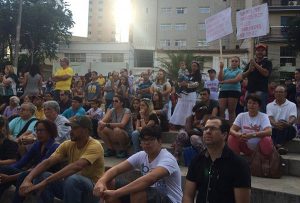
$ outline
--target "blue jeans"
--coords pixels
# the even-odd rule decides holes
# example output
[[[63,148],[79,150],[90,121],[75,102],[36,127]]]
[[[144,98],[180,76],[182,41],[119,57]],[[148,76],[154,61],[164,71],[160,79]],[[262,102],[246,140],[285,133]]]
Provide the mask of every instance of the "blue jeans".
[[[94,183],[88,178],[77,174],[74,174],[68,177],[67,176],[64,180],[60,180],[53,182],[46,186],[45,190],[41,192],[38,198],[38,203],[54,203],[54,197],[61,199],[65,203],[98,203],[100,198],[93,196]],[[53,174],[49,172],[44,172],[38,177],[32,181],[36,184],[42,181]]]
[[[131,139],[133,146],[134,153],[136,153],[140,151],[141,151],[140,142],[139,138],[140,132],[138,130],[134,130],[136,131],[133,131],[131,135]]]
[[[0,173],[2,173],[8,175],[12,175],[17,174],[23,171],[17,168],[15,168],[11,166],[1,166],[0,169]],[[8,182],[0,184],[0,200],[2,196],[6,189],[8,189],[11,185],[15,184],[15,181],[11,181],[13,182]]]

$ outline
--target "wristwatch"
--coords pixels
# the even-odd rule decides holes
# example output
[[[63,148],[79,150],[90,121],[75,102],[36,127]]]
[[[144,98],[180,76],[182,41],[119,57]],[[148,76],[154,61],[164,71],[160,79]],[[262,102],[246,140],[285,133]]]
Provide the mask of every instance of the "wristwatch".
[[[258,134],[254,133],[252,135],[253,138],[257,137],[257,135]]]

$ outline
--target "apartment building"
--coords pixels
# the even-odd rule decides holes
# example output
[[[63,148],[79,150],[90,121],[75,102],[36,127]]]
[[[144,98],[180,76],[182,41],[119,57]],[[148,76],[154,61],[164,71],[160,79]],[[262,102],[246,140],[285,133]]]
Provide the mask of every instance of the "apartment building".
[[[263,0],[263,3],[268,3],[269,12],[270,32],[267,36],[261,37],[260,36],[259,41],[268,44],[268,58],[273,62],[273,77],[284,79],[293,77],[295,69],[300,66],[300,57],[296,55],[295,51],[291,49],[287,46],[287,36],[285,27],[290,19],[293,18],[300,13],[300,0],[295,0],[291,1],[287,0]]]
[[[245,8],[245,0],[226,0],[222,1],[216,0],[201,0],[197,1],[193,0],[153,0],[149,1],[145,0],[131,0],[135,15],[130,34],[133,46],[136,53],[146,50],[144,55],[149,55],[153,54],[153,66],[159,66],[159,58],[165,58],[167,53],[176,51],[181,52],[191,52],[196,55],[207,56],[211,62],[207,64],[207,68],[218,66],[219,60],[219,42],[218,40],[208,43],[205,38],[205,19],[210,16],[215,14],[231,6],[232,8],[232,14],[233,30],[236,30],[235,19],[236,11],[240,10]],[[237,54],[243,58],[247,59],[247,49],[240,50],[240,46],[243,41],[237,41],[234,33],[223,38],[222,42],[224,57],[227,58]]]
[[[88,29],[87,39],[91,41],[106,42],[115,42],[116,40],[116,25],[114,13],[114,7],[116,0],[89,0]]]

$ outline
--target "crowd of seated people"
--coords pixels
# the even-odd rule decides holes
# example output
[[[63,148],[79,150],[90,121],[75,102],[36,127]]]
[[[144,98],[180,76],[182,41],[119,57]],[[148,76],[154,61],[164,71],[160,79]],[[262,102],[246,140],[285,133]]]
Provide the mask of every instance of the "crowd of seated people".
[[[119,72],[114,71],[105,78],[95,71],[90,71],[85,77],[75,76],[67,58],[61,59],[61,66],[49,80],[45,89],[39,86],[33,91],[28,91],[27,85],[33,83],[35,79],[30,76],[30,71],[40,74],[35,65],[26,73],[25,82],[17,85],[17,78],[10,67],[5,67],[3,84],[9,87],[2,97],[0,124],[1,129],[0,146],[0,196],[12,183],[17,189],[12,202],[22,202],[24,198],[33,192],[46,188],[39,196],[40,202],[49,202],[55,197],[62,199],[66,202],[75,202],[80,199],[84,202],[97,202],[100,196],[108,201],[115,199],[111,193],[104,193],[103,188],[114,188],[110,183],[118,174],[149,163],[151,159],[144,163],[144,156],[151,156],[153,160],[158,156],[163,162],[158,161],[153,169],[156,178],[151,179],[152,168],[142,169],[142,174],[150,174],[145,179],[145,183],[141,180],[136,182],[145,188],[162,178],[170,177],[172,181],[177,181],[177,167],[184,147],[192,146],[199,154],[206,150],[208,141],[203,138],[207,121],[213,117],[219,116],[229,120],[230,126],[225,142],[229,149],[237,154],[252,155],[257,148],[267,157],[271,154],[274,146],[280,154],[288,153],[285,144],[296,136],[299,117],[299,106],[287,99],[289,90],[286,86],[277,85],[274,90],[274,100],[269,103],[265,99],[265,88],[261,92],[252,81],[255,75],[268,78],[271,71],[270,63],[259,57],[265,51],[265,47],[261,46],[257,48],[256,58],[251,60],[244,72],[240,67],[240,61],[238,57],[231,58],[231,68],[225,68],[222,62],[218,79],[222,88],[220,94],[212,84],[199,89],[201,85],[200,63],[192,61],[189,79],[177,83],[169,82],[164,70],[160,69],[155,77],[151,71],[143,72],[137,80],[124,69]],[[174,144],[174,158],[165,152],[157,153],[161,148],[161,133],[157,126],[165,132],[174,125],[180,130]],[[122,159],[131,156],[128,160],[101,178],[104,173],[104,159],[113,156]],[[182,190],[178,188],[167,187],[169,192],[177,194],[167,196],[169,202],[181,202]],[[241,98],[245,98],[243,104],[245,108],[237,116],[235,110]],[[130,186],[128,191],[122,192],[118,197],[128,194],[134,198],[135,191],[141,191]],[[14,89],[21,84],[27,91],[19,97]],[[242,91],[245,78],[249,80],[251,89],[247,91]],[[211,80],[215,83],[217,79],[215,77],[216,71],[210,68]],[[299,70],[295,75],[296,80],[295,91],[299,89]],[[181,86],[181,91],[176,93],[173,89],[174,84]],[[295,101],[299,103],[299,92],[295,92]],[[178,96],[178,106],[170,98]],[[87,187],[71,188],[75,183]],[[97,180],[94,196],[92,192]],[[147,191],[147,195],[151,195],[154,191]],[[100,143],[106,146],[104,151]],[[152,143],[156,148],[151,149]]]

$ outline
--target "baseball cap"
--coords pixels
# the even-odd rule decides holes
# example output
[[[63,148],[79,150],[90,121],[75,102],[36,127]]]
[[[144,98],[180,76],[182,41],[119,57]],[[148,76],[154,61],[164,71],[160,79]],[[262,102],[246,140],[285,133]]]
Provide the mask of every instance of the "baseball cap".
[[[267,45],[260,43],[256,45],[255,48],[256,49],[260,48],[264,48],[266,50],[267,49]]]
[[[216,73],[216,70],[215,70],[211,68],[211,69],[208,70],[208,73],[212,72]]]
[[[69,123],[65,123],[65,126],[78,127],[86,128],[90,130],[94,129],[93,128],[92,122],[90,118],[86,116],[76,116],[72,118],[71,118]]]

